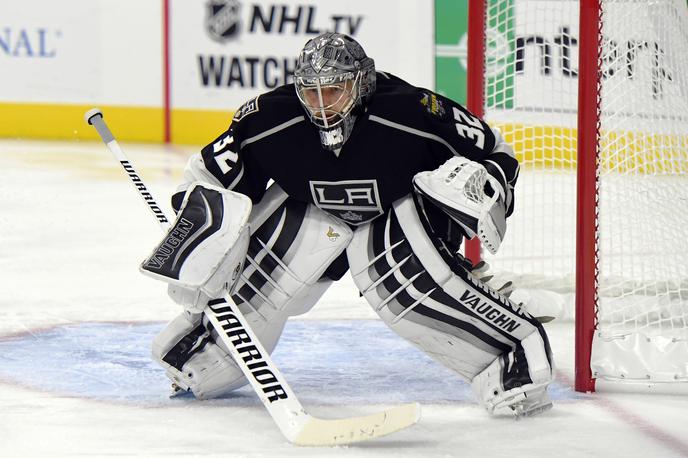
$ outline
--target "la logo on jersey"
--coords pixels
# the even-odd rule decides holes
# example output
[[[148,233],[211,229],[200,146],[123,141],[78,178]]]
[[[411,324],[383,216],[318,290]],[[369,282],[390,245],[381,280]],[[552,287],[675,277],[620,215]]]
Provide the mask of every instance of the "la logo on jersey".
[[[376,180],[348,180],[335,182],[321,181],[310,181],[310,187],[314,204],[323,210],[350,224],[357,225],[363,224],[375,218],[383,213]]]

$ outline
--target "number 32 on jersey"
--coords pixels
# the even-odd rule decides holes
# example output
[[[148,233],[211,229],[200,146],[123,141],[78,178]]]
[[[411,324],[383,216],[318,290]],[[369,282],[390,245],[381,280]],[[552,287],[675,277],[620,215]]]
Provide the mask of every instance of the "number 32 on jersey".
[[[455,124],[458,133],[461,137],[473,139],[477,147],[481,149],[484,147],[484,143],[485,137],[482,124],[478,118],[468,113],[462,111],[455,107],[453,107],[454,120],[459,121]]]
[[[213,144],[213,152],[215,153],[214,158],[218,166],[223,174],[227,174],[238,161],[238,154],[235,152],[229,149],[234,141],[232,134],[228,134]]]

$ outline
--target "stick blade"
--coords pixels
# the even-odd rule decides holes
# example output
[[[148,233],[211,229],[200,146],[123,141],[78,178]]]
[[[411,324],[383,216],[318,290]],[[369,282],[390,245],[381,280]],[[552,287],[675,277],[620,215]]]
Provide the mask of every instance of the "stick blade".
[[[331,446],[347,444],[369,440],[389,434],[406,428],[418,422],[420,418],[420,405],[415,403],[401,405],[385,411],[365,416],[341,419],[323,419],[311,417],[291,440],[294,444],[304,446]]]

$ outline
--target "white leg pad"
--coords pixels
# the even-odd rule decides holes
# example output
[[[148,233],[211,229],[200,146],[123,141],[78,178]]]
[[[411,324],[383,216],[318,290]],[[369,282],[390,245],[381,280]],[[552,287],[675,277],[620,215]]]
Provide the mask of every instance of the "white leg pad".
[[[307,312],[315,302],[310,297],[323,286],[319,281],[326,269],[347,247],[353,236],[351,229],[328,214],[312,205],[294,204],[288,204],[277,210],[252,236],[244,269],[239,280],[233,297],[237,303],[248,302],[257,311],[266,317],[276,311],[280,311],[292,316]]]
[[[544,393],[551,376],[549,345],[541,323],[497,291],[481,281],[448,256],[444,256],[429,234],[412,199],[408,197],[394,202],[393,209],[387,215],[357,229],[347,251],[352,274],[356,285],[383,320],[396,332],[474,385],[479,400],[491,411],[500,403],[515,405],[519,400],[511,400],[511,394],[534,397],[536,388]],[[523,406],[524,410],[533,411],[536,406]],[[511,368],[509,358],[518,364]],[[509,391],[524,386],[521,390]]]
[[[197,399],[209,399],[223,396],[247,383],[246,379],[223,345],[216,345],[211,326],[202,320],[203,315],[184,312],[169,323],[155,339],[153,345],[153,358],[165,368],[167,376],[172,381],[174,392],[182,392],[191,390]],[[280,319],[276,317],[269,323],[264,322],[260,329],[254,329],[261,342],[269,352],[273,350],[282,332],[286,317]]]
[[[261,224],[252,234],[245,266],[232,297],[267,351],[273,352],[288,317],[307,312],[319,299],[331,284],[331,280],[321,278],[326,269],[345,249],[353,236],[350,228],[314,206],[285,200],[282,194],[271,188],[264,201],[253,207],[252,224]],[[166,370],[168,376],[178,390],[190,390],[200,399],[223,396],[248,382],[222,344],[218,345],[211,327],[201,322],[201,315],[185,313],[171,322],[154,341],[153,356]]]
[[[500,414],[504,412],[510,412],[517,416],[531,416],[542,412],[552,407],[551,401],[547,393],[547,386],[553,381],[553,369],[544,350],[544,344],[539,333],[533,333],[521,342],[521,347],[496,359],[474,378],[471,384],[474,393],[483,407],[491,414]]]

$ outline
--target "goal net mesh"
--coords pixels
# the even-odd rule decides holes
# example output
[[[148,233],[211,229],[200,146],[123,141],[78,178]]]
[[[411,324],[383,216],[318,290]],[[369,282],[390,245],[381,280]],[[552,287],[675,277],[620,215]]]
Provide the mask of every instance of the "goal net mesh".
[[[598,297],[593,369],[598,376],[608,371],[609,378],[676,380],[686,377],[688,356],[688,12],[685,0],[636,1],[602,1],[602,21],[600,33],[600,74],[598,164],[598,231],[597,256]],[[521,167],[513,215],[509,221],[506,238],[497,256],[484,255],[494,272],[513,279],[519,288],[514,299],[529,302],[534,313],[564,318],[573,316],[576,252],[576,173],[577,141],[579,2],[562,0],[491,0],[487,2],[485,80],[485,119],[500,130],[517,154]],[[623,348],[637,346],[639,341],[652,343],[652,349],[641,351],[640,359],[656,359],[655,349],[673,343],[675,366],[654,376],[646,365],[629,371],[627,362],[610,363]]]

